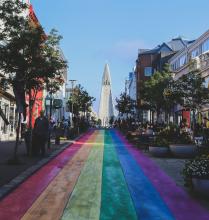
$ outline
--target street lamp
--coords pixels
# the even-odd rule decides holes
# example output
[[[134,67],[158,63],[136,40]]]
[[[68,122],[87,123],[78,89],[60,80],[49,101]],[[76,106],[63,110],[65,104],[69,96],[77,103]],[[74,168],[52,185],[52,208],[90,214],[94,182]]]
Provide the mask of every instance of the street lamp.
[[[74,84],[75,84],[77,80],[69,80],[69,81],[71,84],[71,90],[72,88],[71,92],[72,91],[71,95],[73,95]],[[71,119],[71,124],[73,128],[73,98],[72,101],[72,106]]]
[[[52,92],[53,91],[49,90],[49,95],[47,95],[46,104],[45,102],[47,112],[47,116],[49,117],[49,122],[51,122],[52,115],[53,105],[53,97]],[[48,145],[48,149],[52,148],[51,147],[51,127],[49,130],[48,140],[48,144],[46,145]],[[48,114],[48,106],[49,108],[49,116]],[[48,102],[49,100],[49,104]]]

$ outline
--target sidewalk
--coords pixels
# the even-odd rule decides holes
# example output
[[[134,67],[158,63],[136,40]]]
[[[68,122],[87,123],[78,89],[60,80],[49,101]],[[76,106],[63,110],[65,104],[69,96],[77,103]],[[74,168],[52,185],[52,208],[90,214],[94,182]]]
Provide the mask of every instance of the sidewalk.
[[[8,183],[13,179],[26,170],[36,164],[44,158],[40,156],[36,157],[30,157],[26,156],[26,149],[24,141],[22,141],[18,148],[18,156],[23,164],[17,165],[10,165],[6,162],[13,157],[15,141],[0,141],[0,187]],[[55,145],[53,140],[52,139],[51,149],[47,151],[46,158],[50,156],[54,151],[59,149],[63,147],[64,145],[69,144],[73,141],[66,140],[62,140],[60,141],[60,145]]]
[[[149,153],[144,153],[144,154],[155,162],[163,171],[175,181],[176,185],[182,188],[189,193],[191,197],[199,201],[201,205],[202,205],[209,210],[209,201],[207,197],[204,197],[195,192],[188,191],[190,190],[184,186],[184,182],[183,177],[181,173],[183,169],[185,162],[188,159],[172,158],[160,158],[154,157],[148,154]]]

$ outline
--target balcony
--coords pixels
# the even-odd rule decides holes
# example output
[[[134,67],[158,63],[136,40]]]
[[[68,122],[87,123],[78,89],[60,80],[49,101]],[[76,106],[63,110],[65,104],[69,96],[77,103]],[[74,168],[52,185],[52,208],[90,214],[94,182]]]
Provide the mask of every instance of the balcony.
[[[209,75],[209,70],[208,72],[209,66],[209,52],[206,53],[202,54],[199,56],[191,60],[195,61],[192,63],[192,66],[189,66],[189,63],[188,63],[180,68],[174,72],[175,76],[174,79],[176,80],[182,76],[186,74],[190,71],[200,70],[202,77],[205,77]]]
[[[200,66],[201,71],[203,71],[209,68],[209,52],[202,54],[199,56]]]

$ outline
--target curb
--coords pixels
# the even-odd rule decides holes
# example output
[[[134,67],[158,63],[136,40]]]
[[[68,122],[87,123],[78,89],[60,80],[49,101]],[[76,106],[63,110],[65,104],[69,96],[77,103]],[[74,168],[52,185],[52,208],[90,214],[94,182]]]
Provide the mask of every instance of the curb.
[[[45,158],[44,158],[39,161],[34,165],[33,165],[24,171],[8,183],[0,187],[0,201],[12,191],[15,189],[22,183],[36,172],[45,165],[53,159],[67,148],[71,146],[74,143],[63,143],[63,146],[59,149],[56,150],[49,155],[49,157]],[[76,138],[71,141],[75,141],[81,138],[81,137],[86,133],[82,134]]]

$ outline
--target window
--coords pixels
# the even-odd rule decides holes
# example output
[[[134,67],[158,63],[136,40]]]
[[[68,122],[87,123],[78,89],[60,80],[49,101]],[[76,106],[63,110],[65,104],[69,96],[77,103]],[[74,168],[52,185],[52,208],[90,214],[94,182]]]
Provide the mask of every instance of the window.
[[[209,77],[205,78],[204,84],[205,88],[209,88]]]
[[[174,62],[173,66],[173,70],[176,70],[178,67],[178,60]]]
[[[191,53],[191,58],[194,58],[198,56],[199,54],[199,48],[195,48]]]
[[[147,76],[151,76],[152,74],[152,67],[145,67],[144,70],[144,75]]]
[[[179,62],[180,66],[181,67],[186,64],[186,55],[183,55],[183,56],[179,58]]]
[[[207,39],[202,45],[202,53],[207,52],[205,51],[209,51],[209,39]]]

